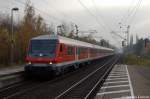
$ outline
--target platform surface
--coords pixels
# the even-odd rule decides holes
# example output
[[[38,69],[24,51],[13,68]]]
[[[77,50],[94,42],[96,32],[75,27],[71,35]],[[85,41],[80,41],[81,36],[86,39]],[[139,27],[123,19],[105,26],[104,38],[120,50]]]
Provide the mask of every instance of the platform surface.
[[[96,99],[138,99],[150,99],[150,67],[131,66],[126,66],[128,65],[119,64],[121,65],[115,65],[114,67],[107,78],[105,82],[101,88],[98,92],[95,98]]]
[[[0,77],[3,77],[1,76],[12,74],[18,72],[24,71],[24,66],[22,65],[18,66],[10,67],[0,69]]]

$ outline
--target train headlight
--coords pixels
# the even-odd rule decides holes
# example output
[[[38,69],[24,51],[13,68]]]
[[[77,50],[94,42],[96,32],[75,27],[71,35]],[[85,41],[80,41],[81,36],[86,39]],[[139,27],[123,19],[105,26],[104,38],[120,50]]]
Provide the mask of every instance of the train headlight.
[[[31,63],[32,62],[28,62],[29,66]]]
[[[49,62],[49,64],[52,64],[52,62]]]

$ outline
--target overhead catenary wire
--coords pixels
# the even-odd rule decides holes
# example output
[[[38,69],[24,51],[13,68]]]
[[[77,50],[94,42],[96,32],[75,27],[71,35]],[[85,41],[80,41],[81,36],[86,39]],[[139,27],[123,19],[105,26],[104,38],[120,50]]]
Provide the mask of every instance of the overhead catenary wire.
[[[34,7],[35,10],[45,15],[50,18],[52,18],[56,21],[57,20],[60,24],[68,20],[70,20],[67,22],[71,22],[69,23],[76,25],[74,24],[78,24],[76,22],[78,21],[74,21],[72,18],[68,18],[68,19],[64,21],[63,17],[62,19],[60,19],[52,15],[51,14],[39,9],[40,8]],[[65,13],[53,7],[49,7],[54,10],[58,13],[62,15],[66,18],[67,16]],[[21,1],[15,1],[21,4],[26,5],[26,3]],[[47,0],[45,3],[48,4]],[[82,23],[79,24],[84,26],[84,24],[80,24]],[[29,1],[30,1],[31,0],[29,0]],[[48,21],[47,20],[47,22],[48,22]]]
[[[120,22],[123,22],[123,24],[125,20],[126,22],[126,20],[129,16],[129,15],[132,11],[134,8],[133,6],[135,2],[135,0],[132,0],[129,6],[129,7],[122,17]],[[135,6],[136,6],[136,5],[135,4]]]
[[[142,4],[142,0],[138,0],[138,1],[134,7],[131,7],[132,4],[133,6],[134,1],[132,1],[127,11],[126,16],[123,16],[124,19],[121,19],[121,22],[118,22],[126,26],[129,26],[130,24],[130,27],[132,23],[135,18],[135,16],[137,13],[137,12],[141,6]],[[128,35],[124,35],[126,36]],[[127,25],[127,24],[128,24],[129,25]],[[125,38],[126,38],[127,37],[125,37]]]
[[[52,16],[49,14],[35,7],[34,6],[35,10],[36,10],[45,14],[53,18],[54,19],[58,19],[56,20],[63,21],[59,19],[53,16]],[[97,16],[94,15],[89,11],[90,14],[96,18],[96,21],[100,21],[95,17]],[[26,5],[26,3],[19,1],[15,1],[21,3],[25,5]],[[61,12],[61,14],[65,15],[65,14]],[[82,5],[83,5],[83,4],[82,3]],[[88,8],[87,7],[87,9],[88,9]],[[57,9],[57,11],[58,11],[58,10]],[[59,10],[59,12],[60,12],[60,11]]]
[[[67,17],[67,15],[61,11],[52,6],[52,4],[51,2],[51,6],[48,7],[51,8],[51,9],[56,11],[54,12],[63,16],[66,17]],[[49,5],[49,2],[47,0],[43,0],[44,5],[45,4],[48,4]],[[45,2],[45,3],[44,4],[44,2]],[[71,19],[71,21],[72,21],[72,20]]]
[[[142,0],[139,0],[136,6],[134,7],[134,9],[132,9],[132,12],[128,15],[128,19],[127,18],[125,24],[128,24],[128,26],[131,26],[132,25],[132,23],[134,21],[135,17],[140,7],[141,7],[142,4]],[[127,35],[129,35],[129,33],[126,35],[127,37],[126,38],[128,38],[128,36]],[[128,28],[127,28],[128,29]],[[128,31],[128,30],[127,31]],[[128,40],[127,40],[128,41]]]
[[[142,1],[143,0],[138,0],[137,4],[131,9],[131,7],[129,10],[125,19],[123,19],[125,20],[121,22],[127,24],[127,23],[131,23],[132,20],[136,14],[141,5]]]
[[[106,32],[107,33],[109,33],[111,35],[111,39],[112,37],[115,41],[116,42],[118,43],[112,36],[110,32],[110,31],[112,30],[108,28],[108,29],[102,24],[100,23],[98,18],[96,17],[98,16],[96,16],[84,5],[85,4],[80,1],[82,0],[78,0],[78,1],[84,9],[86,9],[87,12],[93,17],[94,17],[95,20],[97,24],[101,27],[102,26]],[[108,30],[109,32],[107,32]]]
[[[95,0],[91,0],[93,4],[95,11],[96,11],[103,22],[104,25],[108,27],[110,31],[112,30],[111,26],[108,25],[106,21],[105,21],[103,17],[99,12],[97,7],[94,1]]]
[[[99,22],[97,23],[105,29],[105,31],[108,31],[105,26],[105,25],[100,22],[99,21],[99,20],[96,15],[93,14],[83,3],[79,0],[80,4],[87,10],[89,14],[93,16],[96,20],[96,22]],[[66,14],[61,11],[58,10],[53,7],[56,11],[56,12],[60,13],[64,16],[66,16]],[[113,30],[109,28],[109,31]],[[45,0],[47,4],[49,3]],[[115,39],[114,38],[114,40],[115,40]]]
[[[85,5],[85,8],[87,8],[89,14],[90,13],[92,15],[98,24],[99,26],[100,24],[101,29],[103,26],[103,28],[106,32],[109,31],[99,20],[96,15],[93,14]],[[47,16],[52,18],[56,20],[62,22],[60,21],[64,21],[63,20],[53,16],[48,13],[44,11],[39,9],[39,8],[34,7],[36,11],[37,10],[39,12],[40,12],[46,15]],[[25,4],[23,5],[27,4],[21,1],[15,1],[18,2],[21,4]],[[82,2],[80,0],[78,1]],[[84,5],[83,3],[82,5]],[[59,11],[58,10],[58,12],[59,12]],[[62,14],[62,13],[61,12],[61,14]],[[63,13],[63,15],[64,15],[64,14]]]
[[[132,0],[129,6],[129,8],[127,9],[127,12],[125,14],[127,14],[127,15],[123,15],[120,22],[119,23],[122,23],[125,24],[125,22],[124,21],[126,21],[130,15],[130,14],[132,14],[132,13],[137,5],[133,9],[132,6],[135,0]],[[116,33],[115,35],[117,35],[118,37],[122,39],[125,39],[121,37],[122,36]],[[111,34],[112,36],[115,36]],[[117,24],[119,24],[117,23]],[[138,4],[138,3],[137,4]],[[120,37],[119,36],[120,36]],[[114,38],[114,37],[113,37]],[[116,39],[117,40],[117,39]]]
[[[51,2],[50,1],[49,2],[47,0],[43,0],[46,4],[50,4],[51,6],[50,7],[51,9],[55,10],[55,12],[65,17],[64,18],[66,19],[67,18],[67,20],[69,20],[70,22],[74,24],[77,24],[76,22],[78,21],[74,20],[75,19],[69,16],[69,18],[67,18],[68,16],[66,13],[64,13],[62,10],[59,10],[58,8],[56,8],[53,6],[54,3],[51,1]],[[80,23],[82,26],[83,24]],[[53,0],[54,2],[55,0]],[[78,23],[79,23],[79,22]]]
[[[110,31],[114,30],[112,29],[111,26],[110,27],[104,19],[103,17],[99,12],[98,14],[99,11],[94,1],[95,0],[92,0],[92,2],[96,11],[101,19],[102,19],[103,23],[106,23],[103,25],[107,26]],[[118,45],[119,43],[116,39],[116,37],[115,39],[111,33],[110,34],[112,35],[110,35],[114,40]],[[115,25],[110,24],[113,26]],[[111,23],[111,22],[110,21],[110,23]]]
[[[34,8],[35,10],[39,12],[44,14],[49,17],[52,18],[57,21],[62,22],[63,20],[51,15],[48,13],[35,7]],[[21,1],[15,0],[16,2],[21,4],[26,5],[26,3]]]
[[[133,24],[131,23],[133,22],[135,18],[134,18],[142,5],[142,0],[139,0],[139,2],[134,12],[131,16],[129,22],[128,20],[129,24]]]
[[[84,5],[81,1],[82,0],[78,0],[78,1],[83,8],[92,16],[97,24],[101,27],[102,26],[105,30],[106,32],[110,30],[106,29],[104,25],[102,24],[101,23],[97,17]]]
[[[93,16],[96,22],[105,29],[106,33],[109,33],[110,35],[110,32],[106,32],[110,30],[107,30],[105,26],[99,22],[99,20],[87,7],[79,0],[78,0],[81,5],[82,6],[83,6],[90,15]],[[114,39],[113,36],[112,38]]]

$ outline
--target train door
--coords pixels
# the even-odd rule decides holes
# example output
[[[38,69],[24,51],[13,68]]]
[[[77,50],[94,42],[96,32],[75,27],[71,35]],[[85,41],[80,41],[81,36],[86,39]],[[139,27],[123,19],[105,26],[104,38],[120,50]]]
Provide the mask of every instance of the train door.
[[[78,47],[75,47],[75,60],[78,60],[79,52]]]
[[[88,58],[90,58],[90,48],[87,48],[88,52],[87,50],[88,54]]]
[[[60,43],[59,46],[59,57],[61,61],[63,61],[64,51],[64,45]]]

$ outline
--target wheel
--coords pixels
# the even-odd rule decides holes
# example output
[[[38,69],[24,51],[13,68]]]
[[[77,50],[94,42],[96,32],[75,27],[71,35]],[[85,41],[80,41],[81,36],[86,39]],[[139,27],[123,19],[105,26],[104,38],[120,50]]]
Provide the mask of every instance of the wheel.
[[[54,76],[59,76],[60,75],[62,71],[61,72],[61,68],[58,68],[56,69],[54,74],[56,75]]]
[[[74,69],[78,69],[79,68],[79,64],[75,64],[74,67]]]
[[[64,75],[65,71],[65,69],[63,68],[61,68],[61,75]]]

